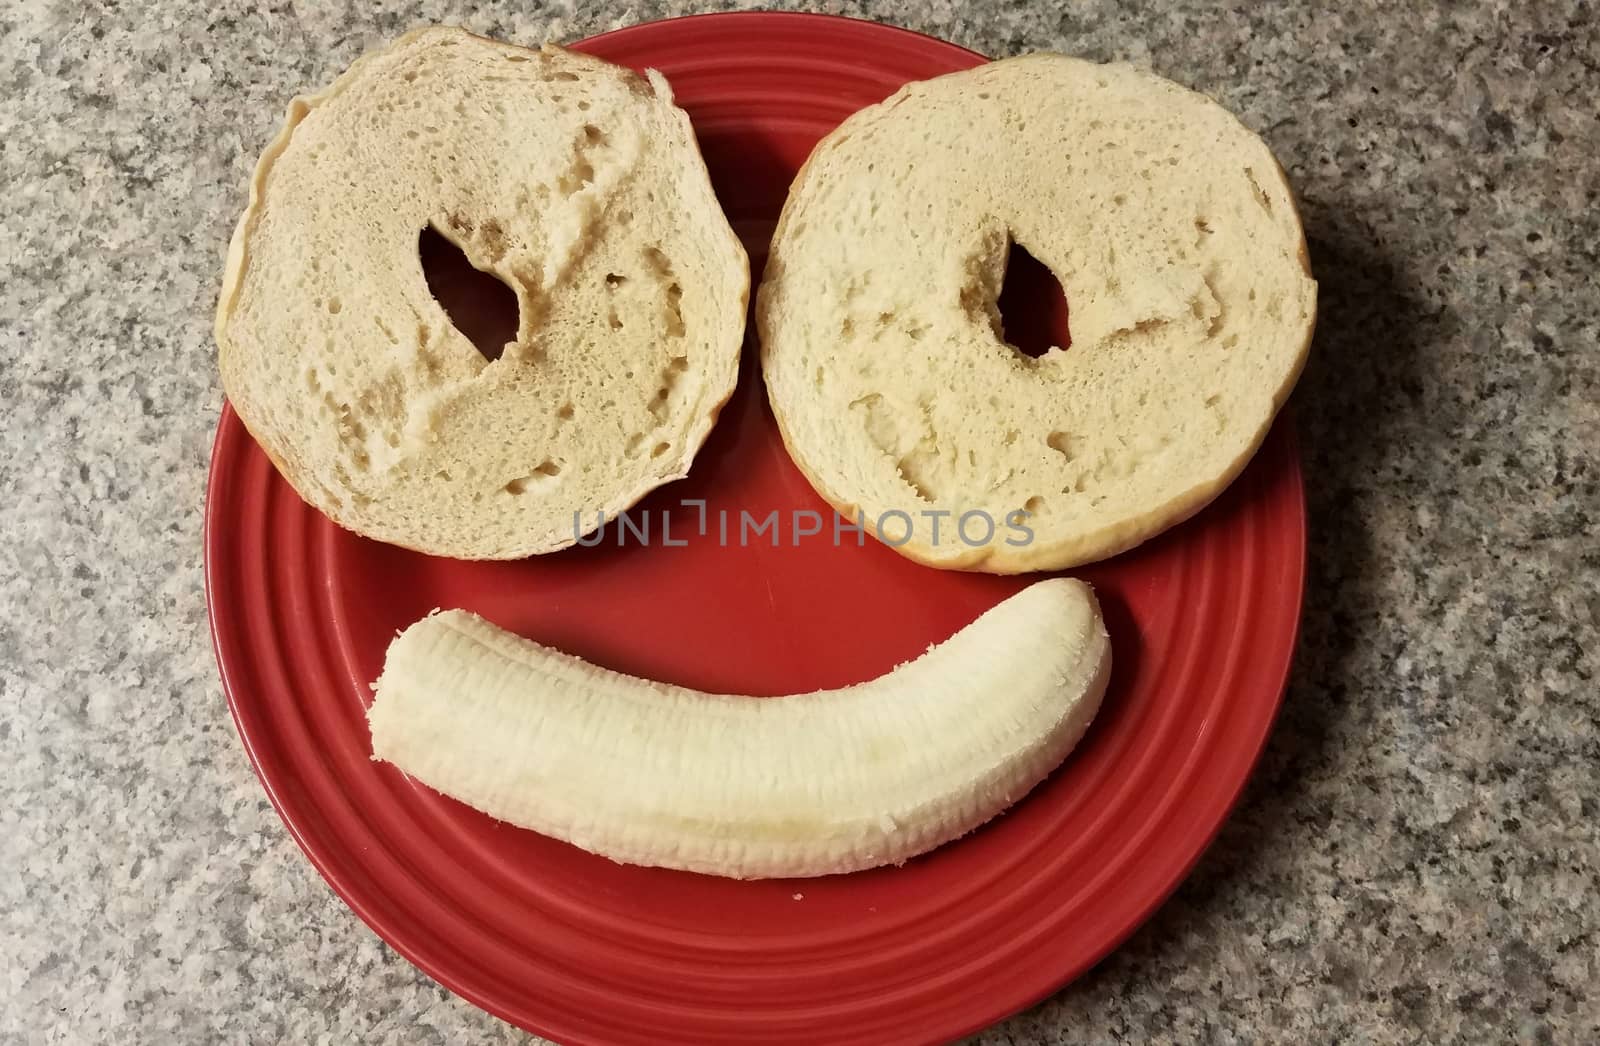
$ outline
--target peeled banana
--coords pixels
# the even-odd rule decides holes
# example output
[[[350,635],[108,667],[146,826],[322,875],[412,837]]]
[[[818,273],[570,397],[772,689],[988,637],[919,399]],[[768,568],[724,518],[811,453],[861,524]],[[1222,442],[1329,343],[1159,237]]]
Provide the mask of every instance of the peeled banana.
[[[818,876],[904,861],[977,828],[1021,797],[1058,765],[1081,737],[1099,704],[1110,674],[1110,647],[1096,600],[1087,584],[1065,578],[1040,581],[986,612],[947,641],[877,679],[842,689],[771,698],[715,695],[615,673],[508,633],[463,610],[435,613],[392,640],[368,715],[374,755],[427,785],[499,819],[549,835],[616,861],[742,878]]]

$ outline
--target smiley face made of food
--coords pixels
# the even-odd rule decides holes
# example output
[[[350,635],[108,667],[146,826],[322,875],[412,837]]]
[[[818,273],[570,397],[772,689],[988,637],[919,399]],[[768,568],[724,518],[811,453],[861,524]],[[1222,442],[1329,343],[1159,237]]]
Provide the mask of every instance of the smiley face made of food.
[[[1264,145],[1213,103],[1145,73],[1042,54],[914,85],[853,117],[816,147],[784,208],[758,307],[767,390],[789,451],[822,495],[849,514],[900,511],[915,529],[901,551],[936,566],[1011,571],[1051,568],[1114,554],[1199,509],[1248,461],[1300,370],[1316,307],[1301,231],[1283,176]],[[613,516],[655,485],[684,474],[734,385],[749,276],[744,254],[716,203],[687,120],[663,80],[555,49],[527,52],[451,30],[423,30],[363,59],[326,91],[292,104],[287,127],[262,157],[230,254],[216,323],[224,384],[241,418],[301,496],[342,525],[385,541],[461,558],[508,558],[554,550],[577,541],[576,518]],[[622,862],[744,878],[824,875],[901,862],[967,833],[1019,800],[1068,756],[1106,693],[1112,654],[1098,602],[1085,583],[1056,577],[1016,593],[916,660],[850,688],[764,699],[704,693],[609,671],[509,633],[461,609],[428,615],[392,640],[368,715],[374,757],[484,812]],[[514,290],[520,313],[515,338],[487,356],[457,331],[430,292],[415,247],[428,226]],[[1071,290],[1073,345],[1030,360],[1008,346],[996,302],[1013,242],[1044,260]],[[925,509],[1029,517],[1036,542],[944,547],[922,531]]]

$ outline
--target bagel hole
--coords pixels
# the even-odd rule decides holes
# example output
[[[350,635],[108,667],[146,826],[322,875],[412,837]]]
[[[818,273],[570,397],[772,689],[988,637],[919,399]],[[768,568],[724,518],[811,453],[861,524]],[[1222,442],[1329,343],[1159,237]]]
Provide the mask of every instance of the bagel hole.
[[[430,224],[421,229],[418,246],[423,272],[429,289],[457,331],[469,340],[484,358],[492,362],[500,358],[507,344],[516,340],[521,316],[516,293],[495,275],[476,268],[462,250]]]
[[[1067,296],[1060,282],[1049,268],[1035,258],[1019,243],[1011,239],[1007,253],[1005,273],[997,304],[1001,322],[1003,339],[1020,354],[1031,359],[1039,359],[1054,347],[1064,350],[1070,347],[1069,312]]]

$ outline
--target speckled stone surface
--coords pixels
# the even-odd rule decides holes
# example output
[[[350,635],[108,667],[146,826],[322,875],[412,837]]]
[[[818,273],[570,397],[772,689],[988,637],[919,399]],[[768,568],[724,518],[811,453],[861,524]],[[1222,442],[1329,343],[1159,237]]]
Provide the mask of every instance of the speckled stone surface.
[[[1593,1042],[1600,1033],[1600,845],[1595,824],[1600,793],[1600,497],[1600,283],[1600,21],[1591,2],[1315,6],[1094,1],[1078,4],[894,0],[825,8],[909,26],[997,55],[1042,48],[1135,61],[1217,96],[1269,139],[1301,194],[1323,308],[1313,359],[1296,395],[1313,527],[1303,646],[1282,718],[1239,810],[1183,889],[1117,953],[1071,989],[978,1037],[980,1042]],[[96,5],[23,0],[0,7],[0,904],[0,1043],[203,1042],[509,1043],[526,1037],[447,994],[378,941],[318,879],[273,814],[236,738],[216,681],[202,598],[200,527],[209,442],[220,403],[209,326],[223,251],[252,162],[296,89],[325,83],[362,50],[416,24],[446,20],[521,43],[563,38],[689,10],[679,3],[624,3],[593,10],[541,3],[280,3],[248,14],[182,0]]]

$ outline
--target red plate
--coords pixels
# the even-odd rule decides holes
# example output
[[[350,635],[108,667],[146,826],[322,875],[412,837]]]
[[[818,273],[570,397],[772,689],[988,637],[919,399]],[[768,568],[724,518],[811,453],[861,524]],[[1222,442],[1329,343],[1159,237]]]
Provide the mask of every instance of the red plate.
[[[1048,994],[1099,961],[1169,894],[1216,832],[1256,757],[1277,709],[1296,635],[1304,566],[1304,512],[1297,455],[1287,424],[1280,424],[1243,477],[1202,515],[1133,553],[1079,572],[1099,589],[1115,644],[1114,681],[1098,720],[1066,765],[1015,809],[970,837],[902,867],[818,880],[743,882],[621,866],[482,816],[371,761],[363,711],[390,637],[434,607],[468,607],[510,629],[616,669],[711,690],[767,694],[837,686],[880,674],[953,632],[1027,581],[932,571],[875,544],[718,547],[717,512],[826,509],[787,459],[750,370],[690,478],[647,499],[653,525],[668,510],[675,542],[696,529],[698,510],[676,506],[682,498],[705,498],[713,536],[678,547],[598,546],[505,565],[462,563],[421,556],[343,533],[300,501],[225,408],[214,447],[205,532],[211,622],[225,690],[244,743],[278,812],[324,878],[387,942],[448,988],[521,1027],[567,1042],[890,1042],[944,1040],[979,1028]],[[662,69],[693,118],[721,199],[758,265],[788,183],[816,140],[848,114],[908,81],[976,65],[982,57],[930,38],[867,23],[811,15],[714,15],[636,26],[577,45],[621,64]]]

